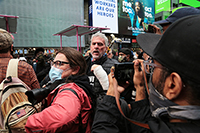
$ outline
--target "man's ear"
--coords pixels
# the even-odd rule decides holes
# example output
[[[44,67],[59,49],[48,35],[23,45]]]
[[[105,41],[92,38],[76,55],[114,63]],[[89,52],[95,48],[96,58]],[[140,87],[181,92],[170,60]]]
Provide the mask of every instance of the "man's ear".
[[[72,68],[72,75],[76,75],[79,71],[80,70],[80,66],[75,66],[77,67]]]
[[[176,73],[174,72],[172,73],[171,73],[169,77],[166,78],[165,85],[163,92],[165,94],[166,98],[168,98],[170,100],[176,99],[179,95],[180,94],[182,89],[183,83],[180,76]]]
[[[109,48],[110,47],[106,46],[106,53],[107,51]]]

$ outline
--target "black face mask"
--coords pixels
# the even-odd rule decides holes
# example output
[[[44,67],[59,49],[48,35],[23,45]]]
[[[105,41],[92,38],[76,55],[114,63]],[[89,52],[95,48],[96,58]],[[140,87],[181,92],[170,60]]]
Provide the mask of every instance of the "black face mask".
[[[195,120],[199,120],[200,118],[200,106],[190,105],[185,106],[181,106],[169,100],[161,94],[156,90],[152,83],[152,75],[150,76],[149,85],[149,93],[150,109],[152,113],[152,116],[157,118],[161,118],[161,116],[166,115],[167,115],[171,118],[178,119],[184,119]]]
[[[152,81],[152,75],[150,76],[149,85],[149,94],[150,108],[153,116],[157,118],[164,114],[167,114],[167,110],[169,106],[176,106],[178,105],[169,100],[157,91],[155,87],[153,86]]]

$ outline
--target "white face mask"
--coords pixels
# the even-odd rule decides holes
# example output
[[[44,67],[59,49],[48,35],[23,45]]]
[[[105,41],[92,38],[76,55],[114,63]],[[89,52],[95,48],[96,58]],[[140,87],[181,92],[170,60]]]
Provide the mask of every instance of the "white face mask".
[[[53,66],[52,66],[49,72],[49,76],[52,82],[55,82],[53,81],[61,79],[62,74],[63,72],[68,70],[72,68],[69,68],[65,70],[60,69]]]
[[[126,60],[126,56],[119,55],[118,60],[120,62],[126,62],[127,58]]]

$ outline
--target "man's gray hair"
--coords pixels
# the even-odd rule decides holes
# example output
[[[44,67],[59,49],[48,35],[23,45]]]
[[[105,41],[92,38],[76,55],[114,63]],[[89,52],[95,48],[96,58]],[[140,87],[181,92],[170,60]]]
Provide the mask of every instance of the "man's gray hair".
[[[99,37],[103,39],[104,39],[105,45],[108,46],[108,39],[105,35],[105,34],[98,32],[94,34],[93,34],[91,38],[91,42],[94,37]]]

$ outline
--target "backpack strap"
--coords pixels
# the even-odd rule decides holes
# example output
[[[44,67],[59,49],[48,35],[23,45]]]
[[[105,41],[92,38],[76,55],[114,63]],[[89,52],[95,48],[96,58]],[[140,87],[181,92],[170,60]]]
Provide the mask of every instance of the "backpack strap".
[[[0,98],[1,98],[3,91],[4,81],[5,83],[7,79],[10,80],[11,80],[11,77],[18,77],[18,64],[19,60],[17,59],[10,59],[9,63],[8,63],[6,75],[6,79],[3,80],[0,85]]]
[[[85,133],[86,129],[86,127],[84,128],[82,123],[81,112],[80,110],[79,117],[79,126],[80,124],[79,128],[79,132],[81,133]],[[59,93],[65,90],[70,90],[71,91],[80,99],[78,95],[75,90],[74,90],[70,88],[64,88],[66,89],[62,89]]]
[[[9,76],[14,77],[18,77],[18,64],[19,60],[17,59],[10,59],[10,60],[7,67],[6,78]]]
[[[75,90],[74,90],[70,88],[64,88],[66,89],[62,89],[59,93],[65,90],[70,90],[71,91],[80,99],[78,95]]]
[[[86,127],[84,128],[82,123],[81,112],[80,110],[79,117],[79,126],[80,124],[79,128],[79,132],[81,133],[85,133],[86,129]],[[78,95],[75,90],[74,90],[70,88],[65,88],[63,89],[59,92],[59,93],[66,90],[70,90],[71,91],[80,99]],[[52,104],[52,102],[56,96],[58,92],[59,91],[55,92],[55,94],[51,102]],[[57,90],[59,90],[58,88]]]

